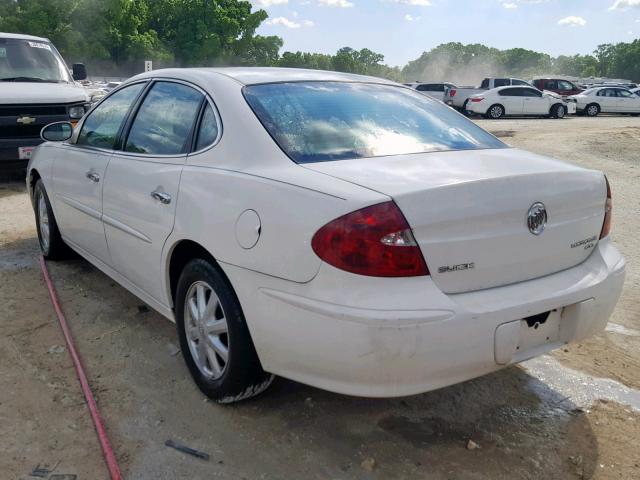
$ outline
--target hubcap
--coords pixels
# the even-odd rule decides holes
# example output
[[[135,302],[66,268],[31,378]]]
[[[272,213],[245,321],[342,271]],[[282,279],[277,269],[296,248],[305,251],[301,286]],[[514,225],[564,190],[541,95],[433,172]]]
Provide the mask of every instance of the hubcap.
[[[184,308],[184,316],[185,332],[191,355],[195,363],[202,374],[212,379],[216,379],[222,376],[228,363],[229,347],[228,329],[226,317],[220,301],[217,295],[207,283],[199,281],[192,284],[187,292]]]
[[[558,116],[559,118],[563,118],[565,115],[565,111],[564,107],[559,107],[558,112]]]
[[[594,106],[592,106],[588,108],[588,113],[593,116],[594,115],[597,113],[597,108]]]
[[[497,118],[501,117],[502,113],[502,109],[500,107],[496,106],[497,107],[493,107],[491,111],[491,114],[493,118]]]
[[[38,217],[39,223],[40,239],[42,250],[46,252],[48,250],[50,241],[49,234],[50,236],[50,229],[47,209],[44,195],[41,191],[38,196]]]

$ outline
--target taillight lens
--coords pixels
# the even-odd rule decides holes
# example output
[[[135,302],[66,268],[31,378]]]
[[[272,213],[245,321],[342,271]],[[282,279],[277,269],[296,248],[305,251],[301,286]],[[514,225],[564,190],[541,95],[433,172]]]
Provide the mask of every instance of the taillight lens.
[[[455,89],[451,89],[449,93],[450,97],[455,97],[457,92],[457,90]]]
[[[312,240],[312,248],[321,259],[337,268],[356,274],[380,277],[407,277],[429,275],[428,268],[406,220],[394,202],[390,201],[365,208],[345,215],[330,222],[317,231]]]
[[[471,98],[471,102],[477,103],[482,101],[485,99],[482,97],[474,97],[476,98]]]
[[[606,186],[607,188],[607,196],[605,206],[605,214],[602,228],[600,236],[600,240],[609,234],[611,230],[612,210],[612,197],[610,185],[605,175]]]

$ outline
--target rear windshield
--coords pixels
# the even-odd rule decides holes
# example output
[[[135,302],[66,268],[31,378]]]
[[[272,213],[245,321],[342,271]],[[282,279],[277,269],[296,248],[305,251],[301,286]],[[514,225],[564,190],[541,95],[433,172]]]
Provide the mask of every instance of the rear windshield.
[[[258,118],[285,153],[298,163],[304,163],[427,152],[502,148],[506,145],[445,105],[412,90],[398,86],[360,83],[320,82],[294,82],[247,86],[244,90],[245,97]]]

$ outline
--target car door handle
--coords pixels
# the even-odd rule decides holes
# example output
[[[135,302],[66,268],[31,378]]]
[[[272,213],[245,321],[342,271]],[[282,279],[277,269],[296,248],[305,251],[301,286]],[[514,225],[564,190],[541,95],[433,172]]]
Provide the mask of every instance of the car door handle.
[[[155,190],[151,192],[151,197],[159,201],[160,203],[165,204],[170,204],[172,198],[170,194],[157,190]]]
[[[94,171],[90,170],[91,171],[86,172],[86,178],[87,178],[93,182],[96,183],[100,181],[100,175]]]

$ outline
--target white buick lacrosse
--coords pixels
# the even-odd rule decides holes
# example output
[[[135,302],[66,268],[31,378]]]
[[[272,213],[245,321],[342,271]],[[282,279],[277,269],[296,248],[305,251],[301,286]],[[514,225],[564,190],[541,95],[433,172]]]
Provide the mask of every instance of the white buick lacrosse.
[[[50,124],[41,131],[45,141],[30,160],[27,176],[43,256],[55,260],[74,250],[166,317],[175,321],[184,359],[200,390],[218,402],[231,402],[261,393],[276,375],[344,394],[379,397],[416,394],[473,378],[602,331],[622,291],[625,261],[610,241],[611,192],[604,174],[509,147],[451,109],[407,87],[376,78],[287,68],[164,69],[132,78],[97,104],[74,129],[67,123]]]

